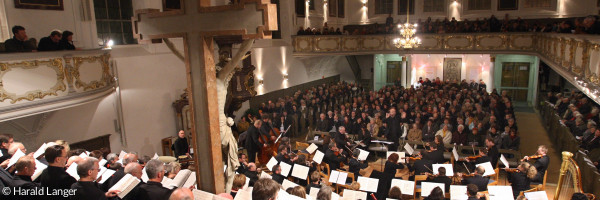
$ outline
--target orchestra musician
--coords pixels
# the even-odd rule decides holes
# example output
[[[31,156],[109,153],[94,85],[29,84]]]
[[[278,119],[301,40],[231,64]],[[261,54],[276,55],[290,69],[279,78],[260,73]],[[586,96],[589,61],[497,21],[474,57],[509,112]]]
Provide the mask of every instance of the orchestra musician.
[[[492,167],[496,168],[498,160],[500,156],[500,154],[492,137],[490,136],[488,136],[485,140],[485,144],[487,148],[487,155],[490,157],[490,161],[492,165]]]
[[[463,185],[470,184],[475,184],[480,190],[481,191],[487,191],[487,186],[489,183],[490,178],[488,177],[483,177],[483,174],[485,174],[485,168],[482,166],[480,166],[475,169],[475,171],[474,176],[469,178],[463,179],[462,182]],[[463,174],[462,173],[458,173],[458,176],[462,178]]]
[[[519,194],[522,191],[529,190],[531,186],[530,185],[531,179],[535,178],[536,174],[537,176],[537,171],[535,167],[530,165],[528,162],[523,162],[515,169],[509,169],[507,166],[505,169],[508,173],[508,180],[511,184],[511,185],[513,192],[513,196],[516,198]]]
[[[536,155],[532,156],[526,156],[521,160],[524,161],[528,161],[532,159],[536,159],[536,160],[533,165],[536,169],[537,173],[535,177],[530,180],[533,182],[539,183],[543,182],[543,180],[544,176],[549,164],[549,159],[548,155],[546,155],[548,150],[546,146],[544,145],[540,145],[537,150]]]
[[[336,170],[340,168],[340,163],[345,162],[346,158],[343,154],[343,149],[338,148],[336,143],[333,142],[329,144],[329,149],[326,151],[325,156],[325,161],[329,166],[331,171],[332,170]]]
[[[340,126],[338,129],[339,130],[335,135],[334,140],[337,145],[337,147],[343,149],[343,148],[352,146],[352,145],[348,137],[348,132],[347,134],[346,129],[344,126]]]
[[[262,121],[260,120],[255,120],[253,125],[249,127],[247,131],[248,137],[246,140],[245,147],[248,153],[248,161],[251,162],[255,162],[256,160],[256,155],[260,150],[261,146],[267,147],[266,146],[266,144],[263,144],[259,142],[259,137],[261,134],[259,130],[260,130],[262,125]]]
[[[402,163],[398,163],[399,159],[399,155],[395,153],[392,153],[388,158],[385,164],[384,171],[383,173],[387,176],[390,177],[395,177],[395,173],[396,174],[398,169],[404,169],[405,167]]]
[[[361,173],[359,173],[361,169],[364,169],[368,167],[368,163],[365,162],[367,161],[359,161],[358,158],[360,151],[359,149],[354,149],[352,156],[349,162],[349,169],[348,171],[355,174],[355,176],[359,175]]]
[[[429,182],[441,183],[445,185],[445,191],[450,191],[450,185],[452,184],[452,180],[450,177],[446,176],[446,169],[445,167],[442,167],[438,168],[438,174],[436,175],[432,175],[431,173],[427,173],[428,175],[428,177],[426,181]]]
[[[431,160],[433,164],[434,163],[444,163],[445,161],[443,154],[444,150],[443,145],[444,144],[439,141],[442,141],[442,136],[438,135],[437,136],[436,134],[434,142],[435,140],[437,144],[429,145],[430,149],[423,152],[424,153],[419,152],[417,153],[417,157],[425,160]]]
[[[273,128],[273,126],[271,118],[268,114],[263,114],[262,117],[261,122],[262,120],[262,125],[259,130],[261,134],[268,138],[270,138],[271,141],[275,141],[276,139],[276,137],[275,136],[271,136],[270,133]]]
[[[278,153],[276,157],[275,155],[275,159],[279,162],[283,162],[292,165],[295,160],[297,159],[297,156],[289,155],[287,149],[285,145],[280,145],[278,148]]]

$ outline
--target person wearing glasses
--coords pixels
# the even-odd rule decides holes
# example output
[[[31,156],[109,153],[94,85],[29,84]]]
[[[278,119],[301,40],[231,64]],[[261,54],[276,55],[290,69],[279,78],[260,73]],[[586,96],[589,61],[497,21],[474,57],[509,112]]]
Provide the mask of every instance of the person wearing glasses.
[[[42,171],[42,173],[39,178],[42,187],[46,187],[51,190],[62,189],[70,189],[72,184],[76,183],[78,181],[66,172],[65,167],[67,160],[67,153],[64,147],[60,145],[55,145],[48,147],[45,151],[44,157],[48,163],[48,167]],[[52,199],[68,199],[68,197],[59,196],[53,196]]]

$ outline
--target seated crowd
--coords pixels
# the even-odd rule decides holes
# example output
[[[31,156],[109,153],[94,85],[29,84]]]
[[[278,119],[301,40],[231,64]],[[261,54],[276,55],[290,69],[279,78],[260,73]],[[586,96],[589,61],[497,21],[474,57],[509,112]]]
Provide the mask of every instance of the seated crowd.
[[[572,91],[569,96],[563,96],[563,93],[548,93],[545,100],[549,103],[553,105],[563,124],[568,127],[571,133],[580,143],[580,147],[588,152],[595,152],[600,151],[600,129],[597,127],[600,122],[599,112],[600,107],[581,92]],[[600,170],[600,157],[590,158],[594,161],[594,165]]]
[[[600,34],[600,22],[598,22],[598,16],[593,16],[581,17],[573,19],[566,19],[559,21],[552,19],[538,19],[534,20],[517,18],[511,20],[507,13],[501,21],[493,15],[489,18],[485,18],[481,19],[477,18],[473,21],[466,19],[459,21],[454,18],[450,19],[446,18],[443,20],[438,19],[434,20],[429,18],[423,22],[420,18],[417,22],[417,33],[467,33],[490,32],[538,32],[561,33],[588,34]],[[334,32],[334,27],[328,27],[326,22],[322,29],[314,28],[300,28],[296,35],[360,35],[383,34],[394,34],[398,33],[397,23],[394,23],[394,19],[390,15],[386,20],[386,24],[352,25],[344,26],[344,30],[340,31],[338,27]],[[406,23],[400,21],[401,24]]]
[[[438,78],[432,80],[420,78],[415,87],[404,88],[398,84],[384,87],[377,91],[364,91],[360,85],[342,82],[322,85],[271,101],[260,104],[258,108],[258,115],[247,114],[238,124],[241,146],[246,148],[248,154],[238,153],[241,165],[238,169],[239,175],[250,179],[250,185],[260,180],[261,168],[257,167],[256,148],[264,145],[256,139],[264,135],[269,136],[270,129],[288,130],[287,127],[291,127],[288,132],[281,132],[288,137],[301,138],[307,130],[322,133],[322,144],[317,145],[317,151],[324,152],[323,162],[329,170],[344,170],[357,176],[363,175],[363,170],[369,166],[365,160],[356,160],[360,153],[359,149],[352,150],[356,141],[362,149],[368,149],[374,139],[389,141],[388,151],[401,151],[403,147],[399,147],[399,141],[403,139],[419,143],[426,143],[426,151],[415,153],[417,161],[411,164],[398,163],[404,159],[395,154],[389,155],[383,171],[373,170],[370,176],[379,179],[379,187],[374,195],[379,199],[388,197],[390,190],[397,190],[389,184],[398,171],[407,168],[410,173],[409,180],[414,180],[415,176],[431,172],[432,165],[448,162],[442,154],[447,151],[444,145],[461,145],[478,147],[480,153],[472,160],[461,158],[457,163],[464,162],[465,172],[474,171],[475,175],[470,178],[463,179],[462,185],[475,184],[479,191],[487,190],[488,177],[483,177],[485,170],[475,165],[489,162],[494,168],[498,167],[500,154],[498,149],[510,149],[518,151],[520,144],[518,128],[515,121],[511,99],[504,90],[500,95],[494,88],[491,93],[487,93],[487,85],[482,81],[443,81]],[[276,153],[275,158],[278,164],[301,165],[309,168],[309,182],[292,177],[287,178],[308,191],[323,178],[327,179],[327,170],[323,171],[323,165],[312,162],[305,156],[306,150],[293,150],[288,138],[284,138]],[[519,165],[520,172],[515,172],[510,181],[520,183],[512,185],[515,197],[521,192],[529,189],[530,182],[542,182],[549,163],[546,147],[540,146],[536,153],[539,157],[532,166],[527,162]],[[276,164],[272,169],[272,178],[276,183],[283,184],[286,179],[279,175],[282,169]],[[451,181],[449,177],[429,180],[444,183],[447,191]],[[235,183],[232,191],[240,190]],[[525,157],[522,161],[528,161],[530,157]],[[336,183],[322,184],[332,186]],[[342,164],[349,167],[343,169]],[[267,163],[260,163],[263,167]]]
[[[35,43],[35,39],[29,38],[24,27],[17,25],[12,28],[13,37],[9,39],[4,42],[4,52],[10,53],[19,52],[27,52],[48,51],[71,50],[75,50],[76,48],[73,43],[73,32],[69,31],[65,31],[61,32],[57,30],[51,32],[49,36],[41,38],[38,44]]]

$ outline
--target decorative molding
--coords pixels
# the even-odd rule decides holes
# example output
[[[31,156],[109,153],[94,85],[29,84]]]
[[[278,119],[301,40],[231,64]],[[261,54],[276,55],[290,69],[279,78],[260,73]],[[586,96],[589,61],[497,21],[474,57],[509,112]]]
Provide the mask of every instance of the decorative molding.
[[[75,82],[75,87],[79,89],[79,88],[83,88],[84,91],[92,90],[107,86],[112,80],[112,76],[110,73],[110,68],[108,63],[109,57],[110,59],[110,54],[102,54],[104,55],[81,57],[73,57],[73,69],[70,74],[73,78]],[[91,63],[99,62],[99,63],[102,68],[102,76],[101,80],[93,80],[87,83],[81,80],[79,70],[81,66],[84,62]]]
[[[63,66],[62,59],[58,58],[52,58],[54,59],[42,60],[24,61],[12,63],[8,62],[0,62],[0,102],[4,102],[5,100],[10,99],[12,104],[16,103],[23,100],[32,101],[36,99],[42,99],[47,96],[51,95],[54,96],[58,96],[58,91],[66,91],[65,78]],[[6,73],[10,71],[14,68],[33,69],[37,68],[42,65],[42,66],[46,66],[52,69],[56,72],[57,79],[55,85],[48,90],[44,91],[38,90],[28,91],[24,94],[20,95],[14,93],[10,93],[5,90],[4,85],[3,78]]]

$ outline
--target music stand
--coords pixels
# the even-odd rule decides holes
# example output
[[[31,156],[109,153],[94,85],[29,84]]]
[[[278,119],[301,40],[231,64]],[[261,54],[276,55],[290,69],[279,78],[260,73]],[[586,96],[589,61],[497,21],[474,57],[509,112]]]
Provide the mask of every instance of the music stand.
[[[383,144],[383,147],[385,147],[385,151],[386,150],[384,155],[385,155],[381,162],[382,170],[383,172],[384,168],[384,160],[388,159],[387,158],[386,155],[387,157],[387,151],[389,151],[388,147],[387,146],[387,145],[392,144],[393,144],[393,142],[377,140],[371,140],[372,143],[376,143]]]

